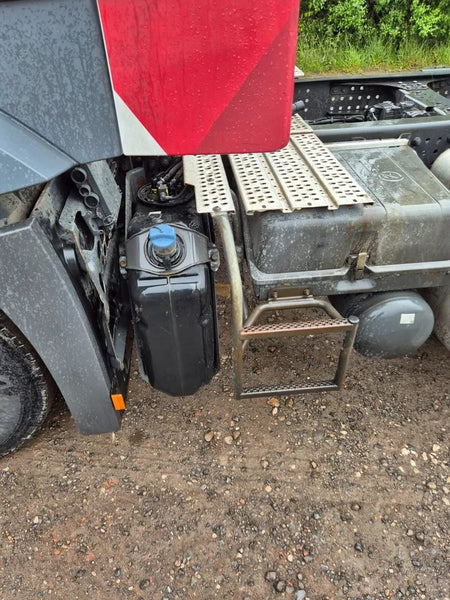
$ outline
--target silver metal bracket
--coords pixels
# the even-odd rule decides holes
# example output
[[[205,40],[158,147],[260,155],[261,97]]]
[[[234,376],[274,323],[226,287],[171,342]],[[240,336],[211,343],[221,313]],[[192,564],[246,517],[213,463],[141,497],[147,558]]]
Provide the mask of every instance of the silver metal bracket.
[[[213,261],[216,266],[218,259],[218,252],[210,243],[206,236],[187,227],[173,222],[171,226],[175,229],[177,236],[183,242],[183,253],[182,258],[178,264],[169,269],[154,264],[150,261],[147,249],[148,247],[148,232],[147,230],[128,238],[126,246],[126,266],[127,270],[135,270],[145,272],[157,276],[169,277],[180,273],[190,268],[195,265],[206,263]]]

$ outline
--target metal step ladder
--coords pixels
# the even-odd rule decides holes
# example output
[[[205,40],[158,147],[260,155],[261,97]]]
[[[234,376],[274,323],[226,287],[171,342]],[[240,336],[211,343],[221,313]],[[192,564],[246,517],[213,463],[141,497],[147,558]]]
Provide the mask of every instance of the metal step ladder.
[[[275,299],[257,306],[245,323],[240,332],[240,338],[243,350],[238,353],[240,361],[236,364],[235,383],[236,395],[241,398],[272,395],[295,394],[323,391],[332,391],[340,389],[344,381],[346,371],[358,324],[358,320],[355,316],[348,319],[342,318],[327,301],[305,297],[296,297],[286,300],[279,300]],[[326,335],[332,333],[344,333],[345,335],[336,370],[333,378],[327,381],[308,382],[293,386],[286,386],[281,384],[270,386],[243,387],[242,381],[244,376],[244,354],[247,342],[252,339],[295,337],[306,337],[312,335]],[[281,322],[276,324],[264,325],[252,324],[266,311],[293,309],[318,308],[325,310],[327,317],[306,321]]]
[[[213,215],[222,238],[231,288],[233,339],[233,385],[236,398],[250,398],[289,394],[300,394],[308,392],[333,391],[341,389],[344,381],[358,326],[358,318],[353,316],[345,320],[327,300],[309,297],[275,298],[263,303],[258,304],[249,316],[245,319],[245,308],[243,288],[233,234],[227,214]],[[328,381],[308,382],[293,386],[283,385],[244,387],[244,356],[249,340],[255,339],[318,335],[326,335],[331,333],[344,333],[343,343],[334,376]],[[320,309],[325,312],[326,317],[309,321],[290,321],[273,324],[258,324],[261,316],[269,310]]]

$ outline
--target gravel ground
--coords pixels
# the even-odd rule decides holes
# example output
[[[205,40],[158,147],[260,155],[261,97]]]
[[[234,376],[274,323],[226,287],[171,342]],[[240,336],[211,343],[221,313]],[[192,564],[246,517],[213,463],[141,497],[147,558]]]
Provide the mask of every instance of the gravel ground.
[[[276,598],[298,600],[352,599],[377,600],[389,598],[438,600],[449,599],[449,526],[450,484],[448,435],[450,399],[449,380],[450,357],[433,338],[415,355],[403,360],[377,361],[354,355],[346,387],[342,392],[282,399],[233,400],[230,389],[229,299],[222,297],[219,302],[221,328],[222,370],[210,385],[191,398],[170,398],[151,390],[133,374],[123,429],[114,436],[81,437],[63,404],[57,404],[41,434],[21,450],[0,462],[1,536],[0,598],[29,600],[34,598],[167,599],[213,599],[254,600]],[[249,353],[251,375],[263,383],[275,380],[283,363],[288,376],[302,376],[298,361],[312,369],[327,367],[336,358],[337,342],[313,341],[304,359],[301,350],[289,343],[284,350],[277,342]],[[227,296],[226,286],[221,286],[221,296]]]

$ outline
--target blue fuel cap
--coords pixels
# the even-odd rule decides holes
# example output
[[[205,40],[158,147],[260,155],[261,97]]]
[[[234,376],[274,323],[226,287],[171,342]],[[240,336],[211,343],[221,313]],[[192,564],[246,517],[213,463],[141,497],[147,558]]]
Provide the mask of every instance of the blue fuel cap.
[[[150,228],[148,236],[150,242],[156,251],[167,251],[174,247],[176,243],[176,233],[175,229],[171,226],[167,224],[161,224]]]

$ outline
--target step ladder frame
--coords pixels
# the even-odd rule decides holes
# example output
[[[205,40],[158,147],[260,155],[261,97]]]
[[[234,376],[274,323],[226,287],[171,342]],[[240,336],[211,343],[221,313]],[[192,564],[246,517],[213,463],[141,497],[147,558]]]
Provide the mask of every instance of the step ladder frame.
[[[263,397],[270,395],[295,394],[323,391],[335,391],[342,388],[357,331],[359,320],[354,315],[344,319],[328,300],[307,296],[278,299],[274,298],[266,302],[258,304],[249,316],[245,319],[246,311],[241,274],[232,228],[227,213],[216,213],[212,215],[221,235],[231,290],[232,316],[232,348],[233,382],[234,394],[237,399]],[[329,333],[331,331],[345,333],[342,347],[334,377],[331,381],[309,383],[297,386],[278,386],[243,388],[244,353],[249,340],[269,337],[300,336]],[[266,311],[296,309],[300,308],[318,308],[326,312],[329,318],[325,320],[323,326],[309,328],[299,323],[298,329],[292,326],[283,328],[283,324],[270,328],[255,325]],[[277,328],[279,335],[275,335]]]

